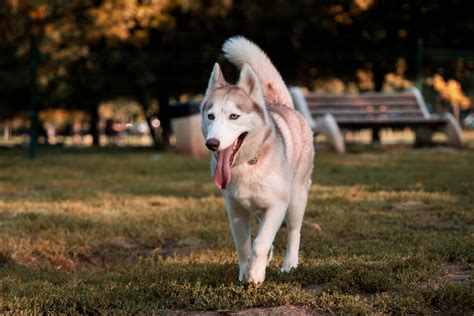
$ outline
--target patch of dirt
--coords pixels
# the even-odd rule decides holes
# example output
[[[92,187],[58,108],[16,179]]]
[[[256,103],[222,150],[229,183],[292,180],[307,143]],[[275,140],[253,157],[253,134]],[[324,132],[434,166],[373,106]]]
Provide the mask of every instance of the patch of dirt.
[[[228,315],[285,315],[323,315],[320,313],[309,309],[304,307],[292,306],[279,306],[278,307],[258,308],[254,308],[246,309],[236,312],[226,314]]]
[[[456,230],[460,228],[460,226],[446,220],[431,220],[433,221],[428,220],[422,227],[426,230],[436,230],[440,231],[451,230]]]
[[[148,257],[154,254],[155,249],[123,237],[118,237],[100,246],[96,249],[84,249],[80,248],[71,250],[65,253],[59,252],[53,256],[34,250],[29,253],[15,256],[9,259],[14,263],[21,266],[32,268],[43,266],[59,270],[68,270],[70,271],[85,267],[90,268],[108,266],[121,261],[132,261],[139,257]],[[0,267],[5,260],[0,254]]]
[[[25,267],[36,267],[40,266],[43,262],[37,252],[34,251],[28,254],[20,255],[12,257],[12,259],[17,265]]]
[[[167,241],[162,247],[156,248],[147,246],[125,237],[117,237],[95,249],[78,249],[72,250],[56,259],[52,261],[39,255],[33,251],[32,253],[26,256],[18,257],[10,260],[19,265],[29,267],[35,267],[41,265],[45,265],[58,270],[74,270],[82,268],[106,267],[122,261],[132,261],[140,257],[154,257],[159,256],[163,258],[176,257],[185,257],[196,251],[200,251],[209,247],[204,240],[198,239],[187,239],[178,241],[172,240]],[[0,254],[0,267],[6,264],[8,258]]]
[[[207,244],[204,240],[198,239],[186,239],[181,241],[169,240],[167,241],[160,250],[156,252],[164,258],[173,257],[183,257],[187,256],[193,252],[201,250],[207,248]]]
[[[135,242],[129,239],[121,237],[119,237],[112,240],[114,245],[126,250],[130,252],[131,255],[136,256],[146,256],[150,254],[153,250],[154,249]]]
[[[398,203],[393,206],[393,210],[398,211],[412,211],[427,210],[431,208],[431,206],[424,203],[420,201],[416,201],[412,200],[410,201],[409,201]]]
[[[472,275],[468,269],[466,269],[459,265],[452,263],[445,263],[443,271],[439,274],[436,275],[432,278],[424,282],[420,286],[423,288],[437,289],[444,285],[455,284],[463,283],[468,282],[472,279]]]
[[[323,284],[309,284],[303,288],[304,290],[315,294],[319,294],[322,290],[323,288]]]
[[[81,266],[89,266],[102,267],[121,261],[131,261],[139,257],[146,257],[150,256],[154,253],[155,249],[138,243],[125,237],[117,237],[112,240],[111,243],[104,246],[99,250],[91,254],[87,254],[80,252],[69,252],[69,254],[76,267]]]
[[[226,310],[208,311],[190,311],[168,310],[164,311],[166,315],[186,315],[203,316],[226,315],[258,315],[262,316],[283,315],[294,315],[298,316],[313,315],[323,315],[322,313],[316,310],[298,306],[279,306],[275,307],[250,308],[237,311]]]
[[[472,274],[471,276],[470,271],[458,265],[452,263],[448,263],[445,265],[445,269],[443,274],[441,277],[441,282],[445,284],[448,283],[448,284],[455,283],[462,283],[470,281],[472,278]]]
[[[104,266],[105,264],[105,260],[99,256],[97,255],[88,255],[84,254],[84,253],[71,251],[68,254],[71,258],[75,265],[74,267],[83,266]]]
[[[13,258],[5,253],[0,252],[0,269],[7,266],[21,268],[38,266],[37,265],[36,257],[31,257]]]

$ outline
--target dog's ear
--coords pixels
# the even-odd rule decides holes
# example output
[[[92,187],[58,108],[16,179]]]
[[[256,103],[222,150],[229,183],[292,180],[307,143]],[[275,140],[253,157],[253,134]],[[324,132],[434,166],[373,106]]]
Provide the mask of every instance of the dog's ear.
[[[220,67],[218,63],[215,63],[211,74],[206,92],[205,97],[206,98],[217,88],[224,86],[228,84],[225,79],[223,75]]]
[[[237,86],[241,88],[260,106],[265,107],[263,92],[261,87],[260,82],[256,74],[248,64],[244,64],[240,73],[240,77]]]

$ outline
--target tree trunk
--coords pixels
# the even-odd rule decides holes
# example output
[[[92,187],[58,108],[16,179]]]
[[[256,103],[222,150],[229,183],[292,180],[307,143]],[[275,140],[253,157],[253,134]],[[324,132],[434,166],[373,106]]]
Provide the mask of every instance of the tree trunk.
[[[377,62],[373,70],[374,82],[374,90],[377,91],[381,91],[383,87],[383,84],[385,80],[385,75],[388,71],[388,68],[385,61],[381,61],[383,62]]]
[[[160,145],[155,129],[152,124],[151,119],[147,112],[149,107],[149,100],[141,96],[137,98],[142,108],[150,133],[150,135],[152,139],[154,148],[158,148]]]
[[[31,92],[30,99],[31,108],[30,115],[30,135],[29,154],[29,158],[32,159],[36,158],[36,153],[38,137],[38,98],[37,75],[39,54],[36,42],[36,37],[32,32],[30,35],[30,94]]]
[[[90,125],[90,132],[92,136],[93,140],[93,146],[95,147],[99,147],[100,145],[99,121],[98,105],[96,102],[95,104],[91,105],[90,110],[90,118],[91,116]]]
[[[171,110],[169,100],[169,96],[167,95],[160,95],[158,96],[159,108],[159,118],[161,123],[162,131],[162,141],[164,146],[168,146],[169,144],[169,140],[171,133]]]

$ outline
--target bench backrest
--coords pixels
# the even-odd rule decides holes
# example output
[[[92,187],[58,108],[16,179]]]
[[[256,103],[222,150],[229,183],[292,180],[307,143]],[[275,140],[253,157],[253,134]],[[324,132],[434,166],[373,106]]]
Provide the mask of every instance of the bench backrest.
[[[408,91],[393,93],[366,93],[358,95],[333,95],[310,93],[305,96],[309,112],[313,118],[321,117],[329,113],[333,115],[337,121],[342,121],[349,120],[354,121],[358,120],[362,121],[378,119],[388,120],[393,119],[399,120],[408,119],[421,119],[429,117],[428,112],[421,96],[417,94],[418,90],[406,90]]]

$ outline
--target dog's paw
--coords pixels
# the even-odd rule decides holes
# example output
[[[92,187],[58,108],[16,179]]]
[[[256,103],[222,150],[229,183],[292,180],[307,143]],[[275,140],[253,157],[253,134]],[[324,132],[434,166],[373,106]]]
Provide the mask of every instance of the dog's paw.
[[[242,269],[242,266],[239,270],[239,281],[242,282],[246,282],[248,273],[248,271],[247,267],[243,267]]]
[[[260,285],[264,282],[265,278],[265,273],[252,273],[250,270],[249,272],[245,279],[245,282],[251,284],[256,285]]]
[[[286,262],[286,260],[280,270],[280,272],[286,273],[291,271],[292,270],[297,268],[298,264],[299,263]]]
[[[297,268],[298,264],[298,256],[292,256],[287,254],[287,255],[284,260],[283,264],[280,270],[280,272],[289,272],[294,269]]]
[[[250,266],[250,258],[244,261],[239,261],[239,281],[244,283],[247,277]]]
[[[245,282],[257,285],[263,283],[265,279],[265,272],[266,266],[264,261],[262,264],[255,264],[251,267],[246,275]]]

